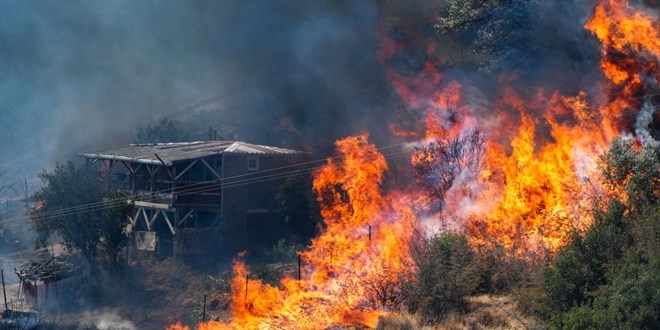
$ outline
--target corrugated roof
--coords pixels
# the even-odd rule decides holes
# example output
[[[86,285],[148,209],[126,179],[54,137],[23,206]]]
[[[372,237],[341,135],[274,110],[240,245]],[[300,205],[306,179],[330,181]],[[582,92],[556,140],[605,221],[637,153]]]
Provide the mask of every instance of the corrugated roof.
[[[133,144],[118,148],[100,152],[83,152],[79,154],[85,158],[119,160],[151,164],[162,164],[158,157],[168,166],[176,161],[200,158],[222,153],[229,154],[286,155],[303,153],[299,151],[270,146],[252,144],[239,141],[197,141],[193,142],[160,143],[152,144]]]

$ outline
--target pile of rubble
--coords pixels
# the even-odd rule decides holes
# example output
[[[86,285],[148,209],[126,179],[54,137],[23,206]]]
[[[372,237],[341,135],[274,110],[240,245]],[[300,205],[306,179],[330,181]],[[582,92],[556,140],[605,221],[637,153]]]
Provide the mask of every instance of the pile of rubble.
[[[71,277],[76,274],[79,268],[61,256],[56,256],[44,261],[31,260],[27,263],[14,270],[22,283],[34,283],[40,281],[44,283],[49,283]]]

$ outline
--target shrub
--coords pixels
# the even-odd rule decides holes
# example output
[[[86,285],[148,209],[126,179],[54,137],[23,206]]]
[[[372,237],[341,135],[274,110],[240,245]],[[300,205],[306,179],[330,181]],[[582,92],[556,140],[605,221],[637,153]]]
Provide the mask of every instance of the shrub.
[[[426,321],[432,321],[440,319],[450,311],[460,311],[468,307],[464,297],[473,293],[479,284],[479,277],[474,253],[471,249],[465,236],[453,234],[420,239],[414,246],[413,258],[416,266],[415,279],[409,289],[410,293],[409,308],[413,313],[419,311]]]
[[[545,305],[552,311],[554,326],[570,329],[646,329],[657,328],[660,322],[660,260],[657,247],[660,240],[660,225],[657,219],[660,212],[660,148],[652,147],[637,148],[631,140],[619,139],[614,142],[610,150],[601,157],[601,172],[605,189],[601,204],[595,204],[594,225],[581,236],[575,233],[570,244],[560,251],[553,263],[544,271],[544,288],[547,294]]]

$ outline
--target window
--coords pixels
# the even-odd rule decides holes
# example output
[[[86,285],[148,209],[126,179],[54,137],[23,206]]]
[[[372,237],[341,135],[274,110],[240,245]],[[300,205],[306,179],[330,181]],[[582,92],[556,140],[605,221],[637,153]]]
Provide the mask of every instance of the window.
[[[258,171],[259,169],[259,159],[256,157],[248,157],[247,159],[248,171]]]

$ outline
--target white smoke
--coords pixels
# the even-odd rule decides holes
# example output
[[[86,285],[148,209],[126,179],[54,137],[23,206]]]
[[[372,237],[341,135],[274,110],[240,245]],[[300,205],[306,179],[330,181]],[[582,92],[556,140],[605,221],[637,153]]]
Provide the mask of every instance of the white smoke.
[[[649,131],[649,127],[653,120],[653,115],[655,111],[659,111],[651,103],[647,98],[636,117],[635,128],[635,132],[640,141],[645,145],[654,147],[658,146],[660,142],[654,139]]]
[[[104,313],[95,324],[96,328],[99,330],[137,330],[133,323],[120,317],[120,316],[114,313]]]

